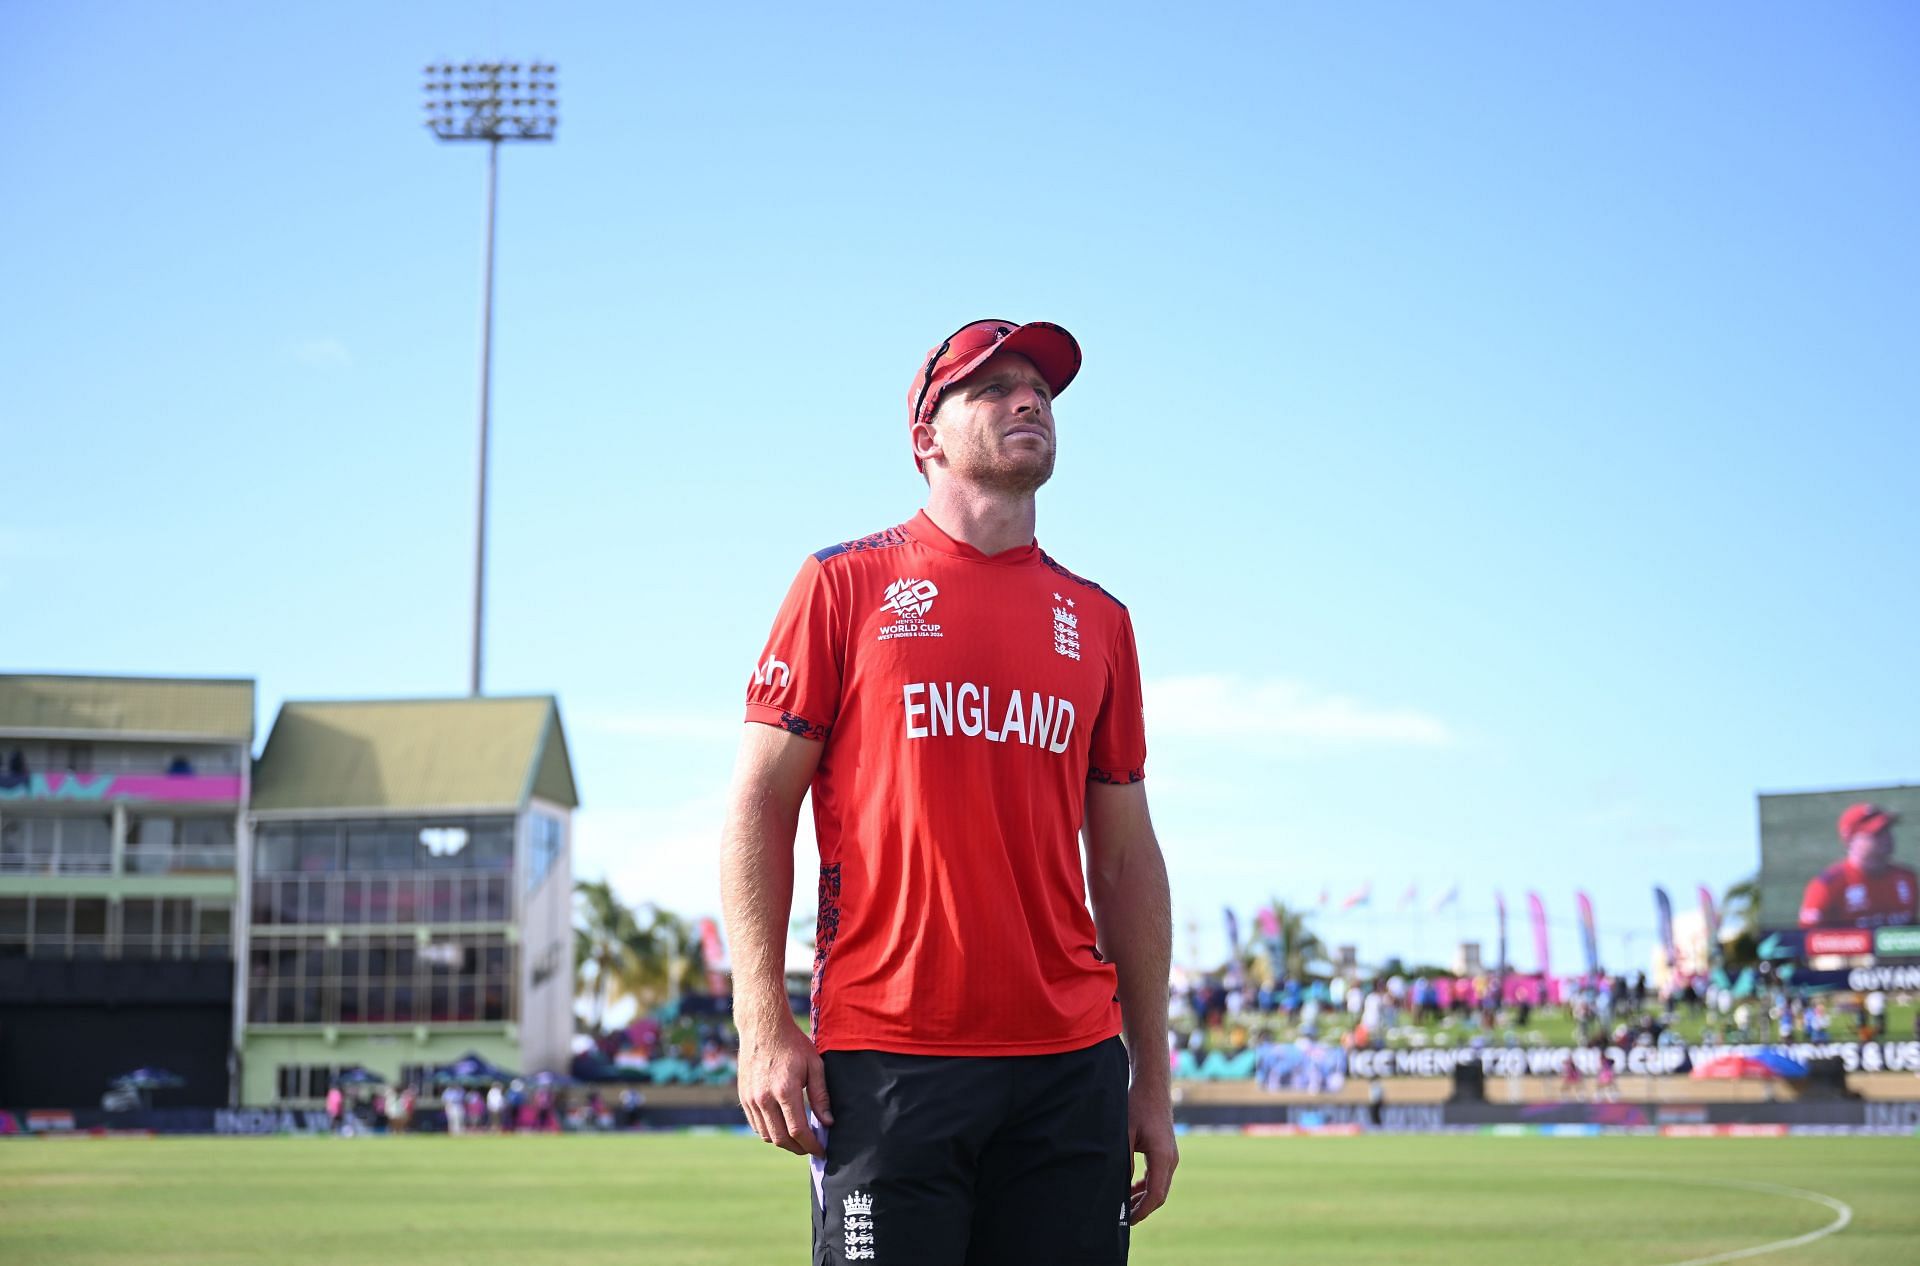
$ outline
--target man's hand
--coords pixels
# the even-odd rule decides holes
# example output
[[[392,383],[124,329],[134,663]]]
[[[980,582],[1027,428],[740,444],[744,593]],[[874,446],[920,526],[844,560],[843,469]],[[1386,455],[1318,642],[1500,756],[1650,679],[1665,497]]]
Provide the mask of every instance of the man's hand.
[[[1165,1082],[1150,1079],[1145,1083],[1136,1081],[1129,1093],[1129,1151],[1145,1156],[1145,1175],[1132,1185],[1129,1204],[1129,1225],[1138,1225],[1166,1202],[1179,1156],[1173,1127],[1169,1091]]]
[[[832,1125],[822,1060],[812,1044],[789,1017],[772,1021],[759,1032],[742,1030],[738,1066],[738,1088],[741,1105],[753,1130],[763,1139],[793,1153],[824,1157],[824,1149],[806,1120],[809,1105],[820,1122]]]

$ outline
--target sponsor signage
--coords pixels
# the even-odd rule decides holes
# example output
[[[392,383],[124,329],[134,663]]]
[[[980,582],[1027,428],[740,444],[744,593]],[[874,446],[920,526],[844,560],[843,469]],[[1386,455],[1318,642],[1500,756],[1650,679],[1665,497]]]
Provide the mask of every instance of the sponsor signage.
[[[1881,957],[1920,957],[1920,927],[1883,927],[1875,931],[1872,953]]]
[[[1885,991],[1912,992],[1920,989],[1920,964],[1882,963],[1873,966],[1831,970],[1779,969],[1778,978],[1799,988],[1847,990],[1857,992]]]
[[[173,803],[236,802],[241,798],[241,778],[237,775],[130,775],[52,773],[0,775],[0,801],[46,801],[76,803],[103,803],[130,801]]]
[[[1811,956],[1830,955],[1864,955],[1873,953],[1874,936],[1870,929],[1814,929],[1807,932],[1805,941],[1806,953]]]
[[[1480,1065],[1486,1077],[1561,1076],[1570,1062],[1585,1076],[1595,1076],[1604,1057],[1618,1074],[1638,1076],[1685,1076],[1692,1065],[1727,1056],[1755,1056],[1767,1051],[1782,1053],[1803,1064],[1812,1059],[1837,1058],[1846,1072],[1920,1072],[1920,1041],[1858,1043],[1850,1042],[1614,1048],[1550,1047],[1354,1051],[1349,1058],[1349,1075],[1358,1078],[1403,1077],[1448,1077],[1460,1066]],[[1808,973],[1857,978],[1854,989],[1920,989],[1920,968],[1875,967],[1839,973]]]

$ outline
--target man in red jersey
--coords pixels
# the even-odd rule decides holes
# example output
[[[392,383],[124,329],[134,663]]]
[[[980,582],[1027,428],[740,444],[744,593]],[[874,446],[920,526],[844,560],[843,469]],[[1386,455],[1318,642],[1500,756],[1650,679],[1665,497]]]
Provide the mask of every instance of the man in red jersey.
[[[1867,802],[1850,806],[1839,815],[1838,832],[1847,856],[1824,870],[1807,885],[1798,918],[1801,927],[1875,927],[1919,923],[1920,881],[1914,870],[1892,863],[1894,843],[1892,828],[1899,817]]]
[[[926,508],[905,524],[822,550],[801,564],[753,676],[723,846],[723,896],[732,949],[741,1106],[762,1139],[812,1158],[814,1262],[945,1266],[1125,1262],[1129,1229],[1165,1202],[1177,1157],[1170,1108],[1166,1013],[1171,924],[1166,869],[1147,811],[1139,670],[1127,608],[1042,552],[1035,541],[1035,494],[1052,473],[1056,444],[1053,401],[1080,369],[1079,345],[1058,325],[985,320],[963,326],[918,365],[908,395],[912,452],[929,485]],[[810,789],[821,858],[811,1042],[789,1013],[782,977],[797,812]],[[1133,1182],[1133,1152],[1145,1154],[1145,1177]]]

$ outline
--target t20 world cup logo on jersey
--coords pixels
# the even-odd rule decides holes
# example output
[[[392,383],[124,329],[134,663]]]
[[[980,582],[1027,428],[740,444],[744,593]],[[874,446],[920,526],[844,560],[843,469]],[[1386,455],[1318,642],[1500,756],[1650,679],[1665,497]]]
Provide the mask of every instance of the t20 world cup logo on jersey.
[[[939,590],[931,581],[917,578],[901,578],[889,585],[885,591],[882,610],[892,610],[896,616],[894,623],[880,630],[879,641],[902,637],[942,637],[941,625],[927,622],[926,617]]]

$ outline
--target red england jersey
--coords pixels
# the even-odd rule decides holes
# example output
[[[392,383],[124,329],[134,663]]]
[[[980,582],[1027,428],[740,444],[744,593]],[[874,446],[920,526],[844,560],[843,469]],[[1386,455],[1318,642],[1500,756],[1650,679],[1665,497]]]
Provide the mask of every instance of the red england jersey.
[[[1801,927],[1867,927],[1916,924],[1916,903],[1920,896],[1920,886],[1912,869],[1890,864],[1871,876],[1845,859],[1826,868],[1807,885],[1798,919]]]
[[[820,861],[818,934],[813,984],[813,1034],[818,1049],[953,1055],[1045,1054],[1084,1048],[1120,1032],[1116,971],[1097,951],[1078,842],[1088,781],[1127,783],[1144,779],[1145,740],[1135,643],[1127,610],[1100,587],[1065,570],[1034,545],[989,556],[947,536],[922,513],[905,525],[821,551],[805,562],[789,591],[748,691],[747,717],[825,744],[811,790]]]

